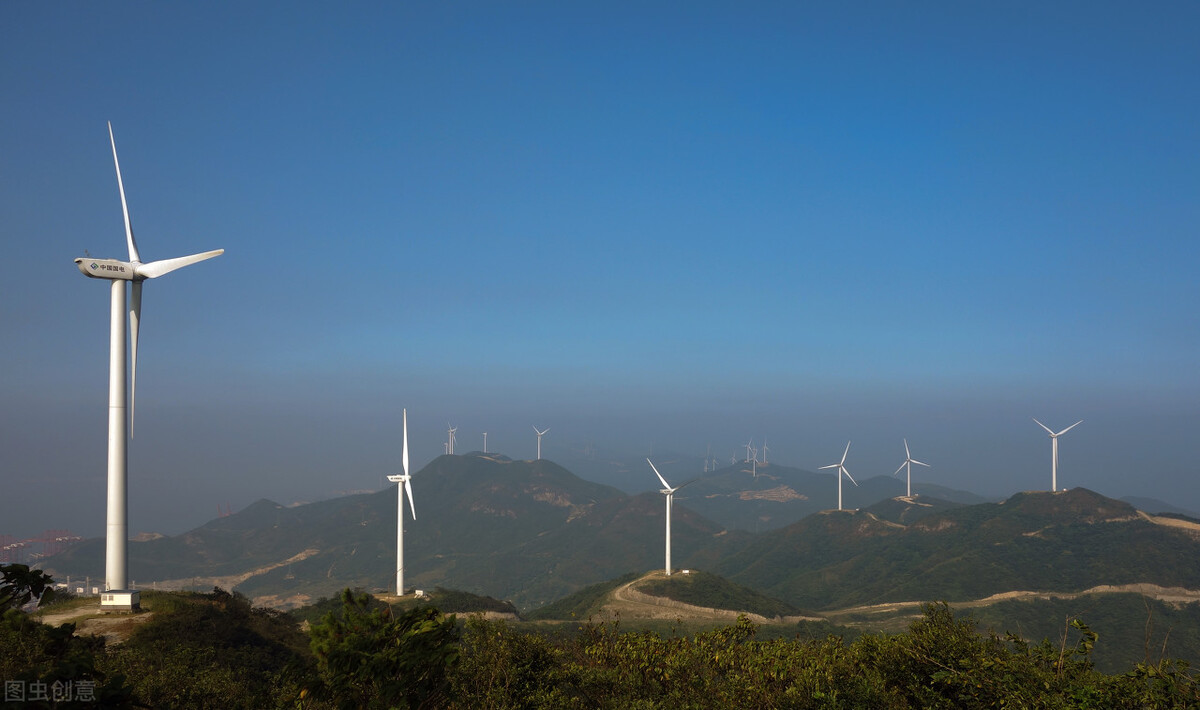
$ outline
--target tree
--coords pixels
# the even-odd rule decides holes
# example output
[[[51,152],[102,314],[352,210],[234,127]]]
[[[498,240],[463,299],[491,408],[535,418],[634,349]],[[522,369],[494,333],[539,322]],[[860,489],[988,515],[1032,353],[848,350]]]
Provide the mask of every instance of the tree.
[[[311,648],[316,659],[319,679],[311,688],[314,693],[330,699],[340,708],[420,708],[442,704],[449,670],[459,660],[458,633],[455,616],[444,616],[436,608],[419,606],[395,616],[389,608],[372,608],[370,595],[356,595],[347,588],[342,594],[342,608],[338,611],[331,611],[311,629]]]
[[[53,579],[41,570],[32,570],[25,564],[10,564],[0,566],[0,611],[13,608],[20,609],[35,599],[40,606],[50,603],[54,598]]]

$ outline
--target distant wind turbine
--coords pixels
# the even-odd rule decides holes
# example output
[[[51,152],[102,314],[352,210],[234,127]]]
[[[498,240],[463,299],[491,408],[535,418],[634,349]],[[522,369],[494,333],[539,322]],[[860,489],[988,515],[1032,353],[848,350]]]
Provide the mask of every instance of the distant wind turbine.
[[[766,438],[764,437],[762,452],[763,454],[763,463],[765,466],[768,462],[768,448]]]
[[[1058,438],[1082,422],[1082,420],[1077,421],[1076,423],[1056,433],[1035,418],[1034,421],[1049,434],[1052,442],[1052,492],[1057,492],[1057,475],[1058,453]]]
[[[412,516],[415,522],[415,509],[410,481],[409,460],[406,409],[404,409],[403,417],[402,475],[389,475],[388,480],[397,483],[398,506],[397,533],[396,596],[403,596],[404,591],[403,536],[403,528],[404,518],[403,514],[405,493],[408,498]]]
[[[671,560],[671,515],[673,504],[673,495],[680,489],[691,483],[696,479],[687,482],[676,487],[672,488],[650,460],[651,459],[647,458],[648,463],[664,487],[660,492],[665,495],[666,514],[665,557],[665,572],[668,577],[672,574]]]
[[[537,435],[537,460],[541,460],[541,441],[542,437],[549,431],[549,428],[543,431],[539,431],[534,425],[533,429]]]
[[[127,439],[131,438],[135,396],[138,343],[143,282],[166,274],[186,266],[222,255],[222,249],[181,257],[145,263],[141,261],[133,232],[112,130],[110,122],[108,126],[123,213],[129,261],[125,262],[113,259],[75,258],[73,263],[87,277],[110,280],[110,370],[109,375],[106,561],[106,591],[123,593],[102,596],[101,607],[139,607],[139,594],[127,588],[128,515],[127,510],[127,486],[128,472]],[[129,343],[126,347],[126,281],[131,282],[129,310]],[[127,360],[132,357],[131,374],[127,375]],[[126,393],[126,381],[130,382],[128,399]],[[126,403],[130,413],[126,419]]]
[[[455,439],[456,441],[455,432],[457,431],[457,427],[453,427],[448,422],[448,434],[447,453],[453,455],[455,452]]]
[[[488,433],[487,432],[483,432],[483,453],[486,454],[488,453],[487,448],[487,437]]]
[[[906,480],[907,480],[906,489],[906,497],[912,498],[911,485],[911,464],[917,464],[923,466],[929,467],[929,464],[912,459],[907,442],[905,437],[904,442],[906,453],[906,459],[900,466],[893,475],[899,474],[900,470],[907,469]]]
[[[848,443],[840,463],[819,467],[819,470],[835,468],[839,471],[837,472],[838,484],[838,510],[843,510],[842,501],[842,488],[841,477],[843,473],[857,488],[857,484],[844,466],[848,453],[850,442]]]

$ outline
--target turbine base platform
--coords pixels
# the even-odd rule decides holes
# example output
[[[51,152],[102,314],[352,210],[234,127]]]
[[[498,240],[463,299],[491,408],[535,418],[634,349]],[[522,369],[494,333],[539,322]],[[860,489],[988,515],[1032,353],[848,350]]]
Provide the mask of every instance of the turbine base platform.
[[[102,612],[110,613],[131,612],[140,611],[140,592],[136,590],[106,590],[101,593],[100,608]]]

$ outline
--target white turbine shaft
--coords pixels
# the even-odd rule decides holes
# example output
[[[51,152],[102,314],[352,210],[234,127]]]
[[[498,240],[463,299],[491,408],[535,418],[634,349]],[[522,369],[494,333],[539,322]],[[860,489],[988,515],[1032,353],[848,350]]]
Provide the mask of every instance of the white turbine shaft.
[[[673,498],[673,492],[666,495],[666,517],[665,548],[665,575],[670,576],[672,571],[671,558],[671,517]]]
[[[107,506],[105,582],[107,590],[125,590],[127,586],[127,552],[128,548],[127,515],[126,358],[126,340],[125,321],[126,293],[124,280],[112,280],[111,285],[111,301],[107,484]]]
[[[488,453],[487,448],[487,437],[488,433],[487,432],[483,432],[483,453],[486,454]]]

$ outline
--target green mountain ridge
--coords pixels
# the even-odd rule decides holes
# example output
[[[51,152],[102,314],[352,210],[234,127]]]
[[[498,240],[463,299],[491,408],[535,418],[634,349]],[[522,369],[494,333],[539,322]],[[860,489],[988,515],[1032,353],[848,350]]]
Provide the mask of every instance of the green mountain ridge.
[[[883,519],[868,510],[824,512],[782,529],[758,536],[740,550],[729,550],[711,569],[727,578],[802,607],[820,609],[907,600],[966,601],[1015,590],[1074,592],[1102,585],[1146,583],[1200,590],[1200,569],[1180,561],[1193,559],[1200,550],[1200,526],[1164,523],[1125,504],[1081,488],[1057,493],[1020,493],[1003,502],[959,507],[924,516],[906,526]]]
[[[853,511],[823,510],[788,525],[756,535],[702,516],[691,507],[718,494],[736,500],[740,481],[752,501],[783,484],[794,491],[803,472],[770,465],[757,477],[726,469],[686,487],[677,499],[673,517],[673,556],[677,566],[704,570],[802,609],[823,609],[908,600],[966,601],[1015,590],[1078,592],[1095,586],[1143,583],[1200,589],[1200,573],[1187,563],[1197,555],[1200,525],[1178,516],[1149,517],[1127,504],[1080,488],[1058,493],[1022,493],[1000,503],[965,504],[926,495],[878,498]],[[614,488],[581,479],[551,461],[513,461],[501,456],[441,456],[413,476],[417,518],[404,517],[406,578],[409,588],[452,588],[509,601],[525,612],[630,571],[661,567],[664,518],[663,497],[654,491],[630,496]],[[396,488],[290,507],[264,500],[181,535],[131,543],[129,569],[138,586],[168,588],[226,586],[266,604],[287,608],[333,594],[345,587],[385,592],[394,580]],[[44,563],[55,576],[103,575],[103,540],[89,540]]]

